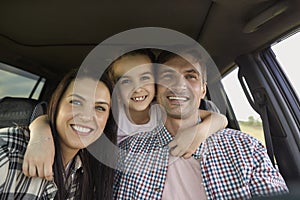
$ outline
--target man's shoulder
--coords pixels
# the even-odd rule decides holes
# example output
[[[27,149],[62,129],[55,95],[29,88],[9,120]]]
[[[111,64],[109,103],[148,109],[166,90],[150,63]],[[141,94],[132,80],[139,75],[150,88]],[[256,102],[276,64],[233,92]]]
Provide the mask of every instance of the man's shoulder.
[[[248,157],[254,153],[257,153],[262,156],[266,155],[266,150],[263,144],[257,139],[246,133],[242,132],[238,130],[230,129],[225,129],[215,133],[205,141],[204,145],[205,149],[209,149],[209,151],[224,156],[233,156],[233,155],[237,158],[247,159]]]
[[[261,142],[249,134],[235,129],[226,128],[226,129],[221,130],[211,135],[210,140],[214,141],[218,141],[222,143],[227,142],[233,142],[251,144],[256,144]]]

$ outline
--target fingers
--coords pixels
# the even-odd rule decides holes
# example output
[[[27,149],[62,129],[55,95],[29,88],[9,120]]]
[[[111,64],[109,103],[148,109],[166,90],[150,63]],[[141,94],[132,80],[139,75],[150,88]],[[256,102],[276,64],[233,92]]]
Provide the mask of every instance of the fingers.
[[[169,151],[172,156],[180,157],[184,155],[186,150],[186,149],[183,148],[185,147],[179,144],[178,143],[176,139],[175,139],[169,143],[168,146],[170,150]]]
[[[177,145],[177,141],[175,139],[171,141],[168,145],[169,149],[172,149],[176,147]]]
[[[173,156],[179,157],[183,156],[185,152],[184,149],[180,148],[182,147],[176,146],[170,149],[170,154]]]
[[[49,174],[51,175],[45,175],[45,179],[49,181],[53,180],[54,178],[53,173]]]
[[[35,165],[36,172],[36,176],[41,177],[39,178],[44,178],[45,177],[44,174],[44,166],[42,165],[37,165],[36,167]]]
[[[44,178],[47,180],[53,180],[53,173],[52,169],[51,164],[47,163],[46,164],[41,166],[29,165],[28,162],[23,162],[23,164],[22,169],[25,176],[33,177],[37,177]]]
[[[29,176],[29,165],[27,161],[25,159],[23,162],[22,169],[25,176]]]
[[[22,169],[25,176],[33,177],[37,177],[38,175],[37,169],[36,169],[35,165],[30,165],[25,159],[22,166]]]
[[[52,165],[51,161],[49,159],[49,162],[46,162],[43,168],[44,172],[44,178],[47,180],[53,180],[53,176]]]
[[[181,157],[185,158],[186,159],[190,158],[194,152],[195,152],[198,147],[198,143],[194,141],[192,144],[187,145],[185,141],[185,143],[181,141],[180,143],[179,141],[175,139],[169,143],[168,146],[170,150],[169,151],[172,156]]]
[[[183,158],[187,159],[191,157],[194,152],[195,154],[196,149],[197,151],[198,146],[197,142],[193,142],[192,145],[189,146],[189,147],[185,152],[183,156]]]
[[[33,177],[37,177],[38,174],[37,173],[36,167],[31,165],[29,165],[29,171],[28,169],[29,173],[29,176]]]
[[[185,153],[183,156],[184,159],[188,159],[191,158],[191,157],[193,153],[194,152],[188,152],[189,153]]]

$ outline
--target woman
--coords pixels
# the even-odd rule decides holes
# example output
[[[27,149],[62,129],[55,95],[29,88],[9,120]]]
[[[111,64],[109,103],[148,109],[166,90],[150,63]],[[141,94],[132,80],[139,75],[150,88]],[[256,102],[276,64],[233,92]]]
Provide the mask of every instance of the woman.
[[[77,71],[74,70],[65,76],[53,94],[49,104],[48,111],[49,121],[53,136],[34,143],[30,143],[29,146],[38,143],[45,143],[53,138],[55,146],[55,155],[53,168],[54,172],[54,181],[48,181],[44,179],[27,177],[22,173],[22,164],[24,155],[29,139],[29,130],[25,127],[11,127],[0,130],[0,155],[1,159],[0,170],[1,175],[0,180],[0,191],[2,199],[106,199],[112,199],[113,170],[97,161],[86,149],[86,147],[97,140],[103,132],[114,144],[116,141],[116,130],[112,115],[110,115],[111,99],[111,89],[109,80],[104,76],[99,80],[97,73],[86,70],[77,75]]]

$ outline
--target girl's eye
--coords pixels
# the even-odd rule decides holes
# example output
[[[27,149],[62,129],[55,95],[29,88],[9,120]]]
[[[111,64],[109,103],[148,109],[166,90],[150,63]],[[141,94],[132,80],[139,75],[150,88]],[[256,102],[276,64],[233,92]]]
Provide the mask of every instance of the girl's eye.
[[[96,110],[105,112],[106,110],[106,108],[102,106],[96,106],[95,108]]]
[[[142,81],[149,80],[150,78],[150,76],[143,76],[139,79]]]
[[[128,79],[124,79],[119,81],[121,82],[119,83],[124,84],[129,84],[131,81]]]
[[[70,100],[70,103],[74,105],[81,105],[81,102],[79,100],[75,100],[74,99]]]
[[[167,80],[172,79],[173,75],[172,77],[172,74],[166,74],[162,76],[162,80],[163,79]]]

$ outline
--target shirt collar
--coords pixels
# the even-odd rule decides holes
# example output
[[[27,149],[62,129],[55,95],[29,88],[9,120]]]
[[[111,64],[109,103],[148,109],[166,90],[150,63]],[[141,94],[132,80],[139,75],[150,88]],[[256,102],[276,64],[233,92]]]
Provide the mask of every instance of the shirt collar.
[[[154,132],[156,132],[158,135],[159,142],[161,147],[164,147],[170,143],[173,139],[172,135],[171,135],[163,124],[160,124],[156,129]],[[206,148],[207,146],[207,140],[206,140],[201,143],[201,144],[192,155],[195,159],[199,159],[205,155],[206,155],[208,149]]]
[[[81,159],[79,155],[78,154],[75,158],[74,171],[76,171],[83,166]]]
[[[200,159],[202,157],[205,150],[205,145],[206,147],[205,142],[205,141],[201,143],[201,144],[192,155],[192,157],[194,157],[196,159]]]
[[[158,135],[159,142],[161,147],[164,147],[169,144],[172,140],[173,139],[171,135],[163,124],[161,124],[161,125],[157,127],[156,132]]]
[[[195,159],[199,159],[204,158],[209,154],[209,143],[211,140],[212,135],[205,139],[192,155]]]

